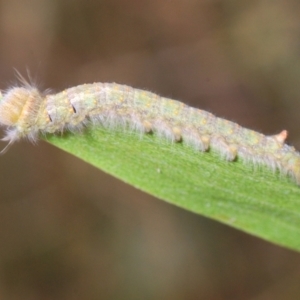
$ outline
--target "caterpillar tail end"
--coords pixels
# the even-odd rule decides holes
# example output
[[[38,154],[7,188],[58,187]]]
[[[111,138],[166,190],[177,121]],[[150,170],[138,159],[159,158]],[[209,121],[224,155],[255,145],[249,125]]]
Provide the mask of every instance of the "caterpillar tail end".
[[[300,156],[297,157],[290,160],[289,161],[287,166],[289,167],[285,169],[288,171],[286,173],[292,177],[292,178],[299,187],[300,185]]]

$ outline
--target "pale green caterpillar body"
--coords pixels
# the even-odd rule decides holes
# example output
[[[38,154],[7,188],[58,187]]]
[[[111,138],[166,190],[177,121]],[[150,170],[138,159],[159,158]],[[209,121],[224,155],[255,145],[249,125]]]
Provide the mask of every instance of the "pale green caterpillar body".
[[[113,83],[95,83],[91,84],[85,84],[70,88],[56,94],[41,93],[38,89],[28,84],[22,87],[13,87],[0,95],[0,124],[7,127],[6,135],[3,140],[8,141],[9,145],[22,138],[27,138],[33,142],[42,134],[63,132],[67,130],[75,131],[82,128],[90,123],[97,124],[112,129],[116,126],[122,126],[135,131],[146,133],[152,132],[173,142],[183,142],[188,144],[200,151],[207,151],[213,149],[220,153],[222,157],[229,161],[233,161],[238,157],[257,165],[265,165],[290,176],[300,185],[300,154],[293,147],[286,144],[287,131],[284,130],[277,135],[267,136],[252,130],[244,128],[233,122],[217,117],[210,113],[184,104],[178,101],[162,97],[150,92]]]

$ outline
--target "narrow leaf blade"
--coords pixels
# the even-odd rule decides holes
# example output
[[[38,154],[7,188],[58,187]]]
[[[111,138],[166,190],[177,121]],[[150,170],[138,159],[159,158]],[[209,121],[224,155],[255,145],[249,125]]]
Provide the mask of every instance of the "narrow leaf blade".
[[[67,134],[62,137],[51,135],[47,136],[47,141],[137,188],[175,205],[185,209],[214,219],[274,243],[296,250],[300,250],[300,188],[288,178],[280,174],[276,174],[265,168],[245,164],[240,161],[234,162],[223,161],[215,152],[202,153],[180,143],[173,144],[154,135],[141,135],[120,129],[112,131],[101,127],[95,127],[87,130],[82,134]]]

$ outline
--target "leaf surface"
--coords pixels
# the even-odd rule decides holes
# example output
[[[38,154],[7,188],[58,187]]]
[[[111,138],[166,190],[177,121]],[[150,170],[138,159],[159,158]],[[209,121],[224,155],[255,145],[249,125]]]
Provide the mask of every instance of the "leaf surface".
[[[47,141],[131,185],[170,203],[185,209],[214,219],[274,243],[296,250],[300,250],[300,188],[291,179],[262,167],[244,163],[240,161],[234,162],[228,162],[220,158],[218,154],[210,152],[201,153],[181,143],[173,143],[151,134],[141,135],[120,129],[110,130],[99,127],[93,127],[79,134],[67,134],[62,137],[51,135],[47,136]]]

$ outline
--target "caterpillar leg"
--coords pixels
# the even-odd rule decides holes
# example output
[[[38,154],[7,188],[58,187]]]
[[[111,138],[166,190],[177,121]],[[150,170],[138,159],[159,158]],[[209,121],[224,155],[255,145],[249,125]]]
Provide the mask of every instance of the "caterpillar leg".
[[[221,155],[223,157],[228,161],[234,161],[237,157],[237,147],[234,145],[232,145],[228,144],[224,138],[219,136],[216,136],[212,138],[211,143],[212,148],[216,149]]]
[[[152,131],[152,124],[148,121],[144,121],[143,120],[142,125],[144,129],[144,132],[147,133],[151,133]]]
[[[180,142],[182,139],[182,133],[181,129],[177,127],[173,127],[172,130],[174,137],[175,142]]]

